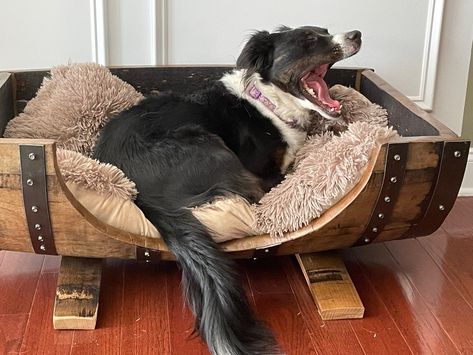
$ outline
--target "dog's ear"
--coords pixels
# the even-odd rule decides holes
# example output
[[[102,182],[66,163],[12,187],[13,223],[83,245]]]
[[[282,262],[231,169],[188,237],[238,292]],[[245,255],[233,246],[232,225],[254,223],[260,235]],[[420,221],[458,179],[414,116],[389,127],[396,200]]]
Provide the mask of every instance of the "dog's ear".
[[[275,32],[284,32],[293,30],[294,29],[285,25],[280,25],[280,26],[276,28]]]
[[[236,67],[238,69],[246,69],[247,71],[245,76],[247,80],[253,73],[258,73],[262,76],[263,80],[267,80],[268,76],[267,74],[272,65],[273,59],[274,40],[270,33],[266,31],[259,31],[252,36],[243,49],[237,60]]]

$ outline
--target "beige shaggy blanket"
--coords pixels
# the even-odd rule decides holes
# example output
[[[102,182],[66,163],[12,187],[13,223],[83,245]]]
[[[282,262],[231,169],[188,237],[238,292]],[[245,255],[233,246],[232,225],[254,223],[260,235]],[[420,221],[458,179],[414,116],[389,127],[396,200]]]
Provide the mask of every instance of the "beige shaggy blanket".
[[[41,87],[34,98],[28,102],[23,112],[17,117],[8,123],[4,137],[55,139],[60,148],[71,150],[90,156],[101,128],[105,125],[112,116],[134,105],[143,99],[143,95],[139,93],[131,86],[110,73],[108,69],[93,63],[89,64],[76,64],[55,67],[51,71],[51,76],[44,79]]]
[[[257,205],[251,206],[241,199],[220,200],[196,210],[195,215],[211,230],[218,241],[265,233],[275,236],[298,229],[318,217],[348,192],[358,181],[374,147],[384,143],[397,133],[387,126],[387,114],[384,109],[370,102],[355,90],[337,85],[330,89],[331,96],[342,103],[342,120],[332,125],[321,118],[313,133],[298,154],[293,169],[281,184],[272,189]],[[35,98],[29,102],[22,113],[8,124],[4,137],[33,138],[52,138],[58,142],[58,147],[90,156],[100,130],[113,115],[134,105],[144,97],[135,89],[112,74],[107,69],[96,64],[73,64],[52,69],[50,78],[45,78]],[[121,201],[131,201],[137,193],[134,183],[127,179],[121,170],[109,164],[103,164],[72,152],[58,149],[58,162],[61,172],[66,181],[96,192],[112,196]],[[160,236],[156,231],[150,231],[148,236]],[[105,221],[113,226],[113,220]],[[121,221],[121,226],[126,225],[126,221]]]
[[[127,200],[134,200],[138,192],[134,182],[130,181],[121,170],[112,164],[104,163],[100,163],[77,152],[63,149],[57,149],[57,159],[61,174],[66,182],[68,182],[83,186],[84,188],[96,191],[108,195],[112,195]]]
[[[274,188],[259,201],[252,209],[256,216],[256,229],[261,232],[270,234],[274,236],[282,236],[284,232],[292,232],[306,225],[319,216],[343,197],[358,182],[375,146],[386,142],[397,134],[393,129],[387,127],[387,111],[378,105],[372,103],[355,90],[340,85],[336,85],[330,89],[331,96],[342,103],[342,116],[346,126],[343,132],[336,134],[330,130],[310,137],[297,154],[293,171],[286,176],[282,183]],[[339,122],[336,131],[341,129]]]

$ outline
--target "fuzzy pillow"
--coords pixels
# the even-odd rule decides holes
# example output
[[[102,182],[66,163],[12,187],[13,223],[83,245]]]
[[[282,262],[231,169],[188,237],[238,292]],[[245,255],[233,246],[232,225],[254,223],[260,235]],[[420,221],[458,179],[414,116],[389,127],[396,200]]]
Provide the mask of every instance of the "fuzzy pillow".
[[[138,103],[144,97],[130,85],[110,73],[108,69],[97,64],[89,63],[85,64],[74,64],[56,67],[51,70],[51,76],[44,79],[41,87],[34,98],[28,102],[23,113],[10,121],[3,137],[40,138],[54,139],[58,143],[58,147],[75,151],[90,156],[93,150],[99,131],[112,116]]]
[[[138,192],[135,183],[129,180],[120,169],[111,164],[101,163],[98,161],[87,157],[77,152],[62,149],[58,149],[56,154],[59,168],[62,176],[66,182],[82,186],[83,188],[92,190],[102,194],[115,196],[127,200],[134,200]]]
[[[284,180],[261,199],[259,203],[253,206],[252,210],[256,217],[256,227],[260,234],[268,233],[272,236],[282,237],[285,232],[292,232],[308,224],[341,199],[359,180],[374,148],[397,135],[396,131],[387,127],[387,111],[378,105],[372,103],[356,90],[339,85],[335,85],[330,90],[330,95],[335,99],[341,102],[343,122],[336,122],[337,131],[344,129],[340,127],[345,122],[346,130],[337,135],[330,131],[311,136],[297,154],[294,165],[293,172],[287,175]]]

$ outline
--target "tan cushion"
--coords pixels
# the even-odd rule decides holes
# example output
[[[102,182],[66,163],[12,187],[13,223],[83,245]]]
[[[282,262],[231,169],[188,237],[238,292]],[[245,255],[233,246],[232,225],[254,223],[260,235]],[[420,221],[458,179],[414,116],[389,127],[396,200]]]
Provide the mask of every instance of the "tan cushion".
[[[87,210],[101,221],[116,228],[133,233],[151,237],[160,237],[158,230],[146,218],[143,213],[132,200],[122,198],[114,194],[95,191],[73,182],[66,182],[67,186],[73,195]],[[252,226],[254,223],[254,215],[251,213],[250,206],[245,200],[237,197],[228,199],[215,201],[215,202],[192,210],[193,214],[205,225],[209,228],[211,235],[216,242],[223,242],[229,240],[256,234]]]
[[[247,236],[257,235],[258,234],[254,227],[256,223],[254,214],[253,214],[249,203],[241,197],[235,196],[236,197],[217,200],[212,203],[193,209],[193,213],[196,218],[209,229],[214,240],[218,242],[223,242],[229,240],[241,238]]]
[[[87,210],[101,221],[116,228],[133,233],[150,237],[160,237],[159,233],[156,229],[146,218],[143,213],[132,200],[120,198],[117,195],[99,192],[86,188],[79,184],[71,182],[66,182],[67,186],[73,195]]]

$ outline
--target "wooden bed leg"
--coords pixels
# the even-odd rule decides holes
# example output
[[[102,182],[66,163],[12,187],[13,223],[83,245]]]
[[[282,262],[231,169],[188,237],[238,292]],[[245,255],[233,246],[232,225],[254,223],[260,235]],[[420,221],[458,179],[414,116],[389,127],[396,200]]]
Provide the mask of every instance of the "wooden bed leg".
[[[53,321],[54,329],[95,329],[97,318],[102,267],[102,259],[67,257],[62,257],[57,286],[55,300],[53,315]]]
[[[345,266],[343,261],[337,252],[318,252],[320,253],[300,254],[296,254],[297,259],[308,284],[322,319],[326,320],[345,319],[362,318],[364,314],[365,309]]]

